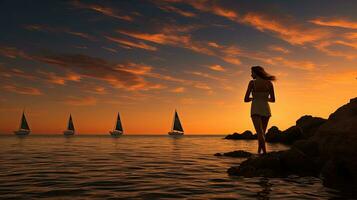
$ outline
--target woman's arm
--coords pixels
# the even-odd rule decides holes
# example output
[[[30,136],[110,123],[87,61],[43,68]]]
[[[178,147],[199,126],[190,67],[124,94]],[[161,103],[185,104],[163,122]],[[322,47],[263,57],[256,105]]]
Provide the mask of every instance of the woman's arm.
[[[275,103],[273,102],[275,102],[275,96],[274,87],[272,83],[270,83],[269,97],[268,101],[271,102]]]
[[[253,97],[252,99],[250,96],[251,91],[252,93],[253,83],[251,80],[248,85],[246,93],[244,98],[244,102],[248,102],[252,101]]]

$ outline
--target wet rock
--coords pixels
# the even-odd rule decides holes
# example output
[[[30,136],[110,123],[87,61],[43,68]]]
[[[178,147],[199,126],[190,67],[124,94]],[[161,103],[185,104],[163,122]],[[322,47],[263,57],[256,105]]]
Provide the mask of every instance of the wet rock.
[[[252,157],[242,162],[240,166],[228,170],[229,175],[235,175],[247,177],[254,177],[258,176],[269,177],[285,177],[290,175],[311,176],[318,176],[319,172],[319,167],[315,161],[305,154],[297,149],[293,148],[292,150],[286,151],[272,152],[256,157]]]
[[[252,153],[241,150],[236,150],[238,151],[234,151],[221,154],[223,153],[216,153],[215,156],[223,156],[232,157],[243,158],[247,158],[253,155]]]
[[[282,169],[281,170],[280,156],[281,152],[272,152],[265,155],[261,155],[257,157],[251,157],[241,163],[239,167],[235,167],[229,168],[227,172],[228,172],[229,175],[235,175],[247,177],[254,177],[258,176],[269,177],[280,177],[284,175]]]
[[[230,135],[228,135],[224,138],[226,139],[239,140],[250,140],[257,139],[257,135],[252,133],[251,131],[247,130],[240,134],[238,133],[234,133]]]

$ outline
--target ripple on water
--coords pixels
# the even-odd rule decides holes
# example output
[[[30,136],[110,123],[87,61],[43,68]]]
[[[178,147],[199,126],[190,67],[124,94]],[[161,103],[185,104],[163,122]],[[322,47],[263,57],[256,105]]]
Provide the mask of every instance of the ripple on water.
[[[297,199],[326,199],[342,197],[341,192],[323,187],[320,179],[309,177],[302,178],[293,176],[283,179],[229,177],[226,173],[227,168],[233,165],[238,165],[244,159],[219,158],[212,155],[218,152],[225,152],[242,149],[255,153],[256,143],[251,141],[233,141],[221,140],[222,136],[193,137],[187,136],[176,139],[165,136],[127,136],[115,138],[100,136],[79,136],[68,138],[57,136],[32,136],[22,139],[15,137],[0,137],[0,145],[2,149],[0,153],[0,199],[35,199],[39,198],[52,199],[164,199]],[[272,145],[268,144],[268,149],[283,150],[286,146],[276,144]]]

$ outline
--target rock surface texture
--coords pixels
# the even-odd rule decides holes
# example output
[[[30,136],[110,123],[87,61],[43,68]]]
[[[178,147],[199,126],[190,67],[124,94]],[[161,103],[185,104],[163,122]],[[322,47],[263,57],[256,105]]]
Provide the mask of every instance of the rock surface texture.
[[[227,171],[231,175],[236,175],[248,177],[260,176],[271,177],[282,177],[293,174],[303,176],[314,176],[322,178],[324,185],[339,188],[348,188],[357,191],[357,98],[354,98],[347,104],[338,109],[326,120],[309,116],[305,116],[297,120],[296,126],[289,128],[289,133],[301,138],[295,142],[289,150],[269,153],[258,157],[250,157],[244,161],[237,167],[232,167]],[[280,134],[277,128],[271,128],[273,133]],[[277,140],[273,137],[269,136],[271,140]]]

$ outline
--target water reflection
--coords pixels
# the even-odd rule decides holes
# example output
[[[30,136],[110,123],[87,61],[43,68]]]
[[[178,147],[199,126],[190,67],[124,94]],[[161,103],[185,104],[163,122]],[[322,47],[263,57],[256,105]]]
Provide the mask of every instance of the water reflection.
[[[262,190],[258,192],[257,193],[257,199],[264,200],[269,200],[270,198],[270,194],[272,185],[273,184],[269,183],[269,179],[263,177],[259,179],[258,185],[261,186]]]

